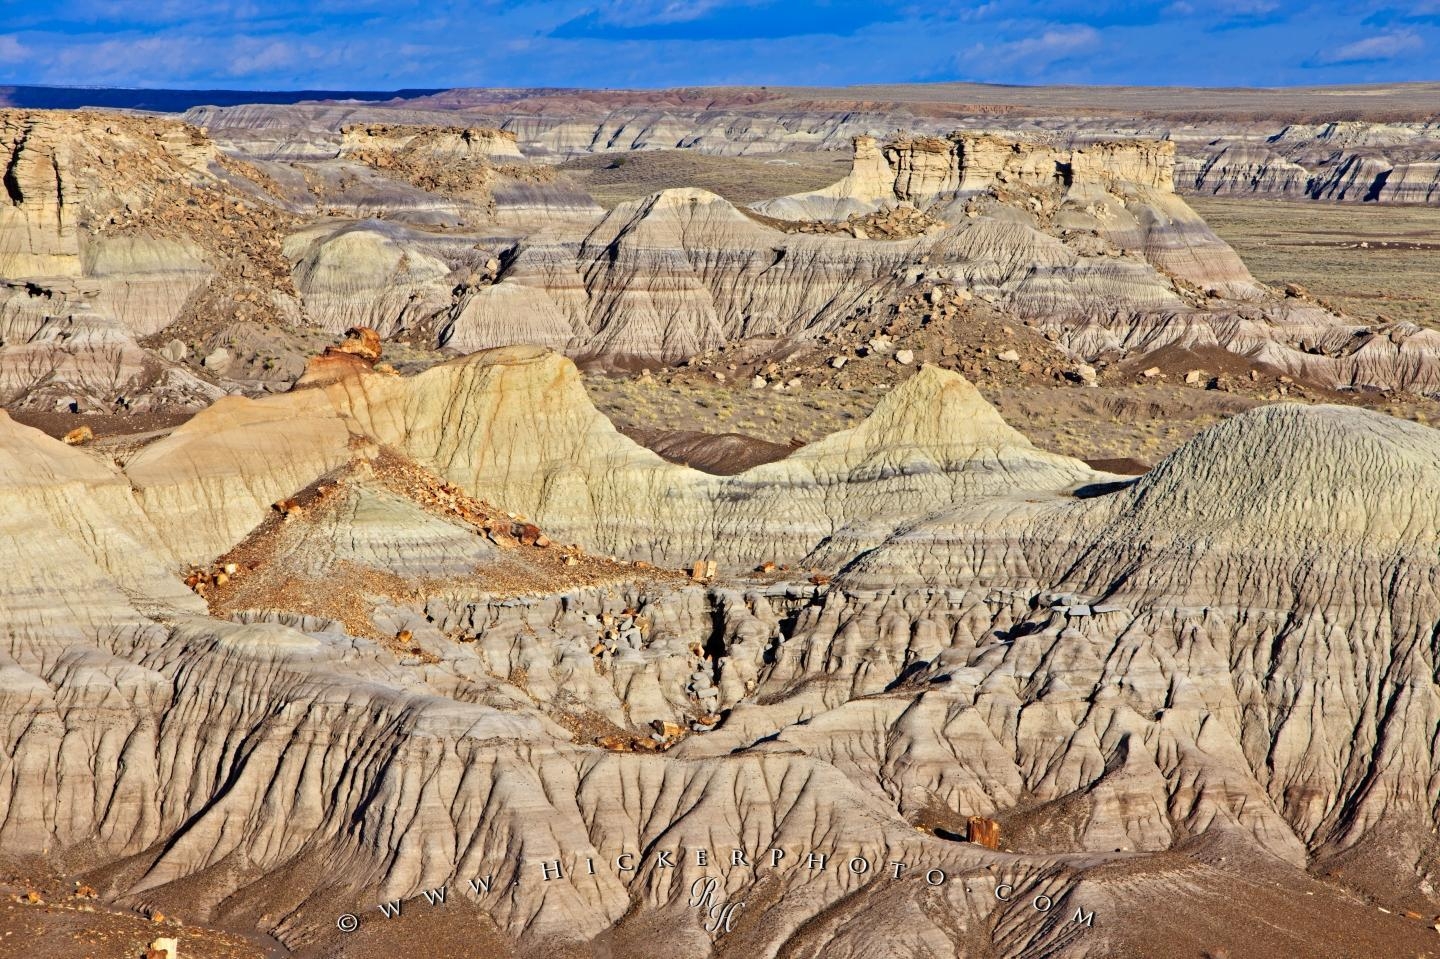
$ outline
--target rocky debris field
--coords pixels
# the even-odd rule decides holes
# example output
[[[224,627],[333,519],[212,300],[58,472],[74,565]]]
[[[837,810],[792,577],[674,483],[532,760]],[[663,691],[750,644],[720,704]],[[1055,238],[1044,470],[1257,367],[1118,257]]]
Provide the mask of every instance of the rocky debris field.
[[[341,157],[367,165],[385,175],[400,179],[425,192],[447,197],[490,203],[492,185],[500,177],[544,183],[553,181],[556,173],[549,167],[497,162],[504,159],[521,160],[512,138],[496,130],[453,127],[446,128],[366,125],[343,128]]]

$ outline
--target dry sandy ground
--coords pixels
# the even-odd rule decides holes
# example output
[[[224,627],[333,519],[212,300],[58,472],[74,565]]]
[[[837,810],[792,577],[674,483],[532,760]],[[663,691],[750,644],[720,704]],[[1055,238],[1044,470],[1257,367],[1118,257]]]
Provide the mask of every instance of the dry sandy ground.
[[[1440,207],[1340,204],[1313,201],[1295,202],[1186,196],[1189,202],[1221,237],[1235,249],[1257,278],[1269,284],[1300,283],[1321,299],[1364,321],[1383,319],[1407,321],[1440,329]]]
[[[75,879],[67,879],[40,865],[29,863],[14,863],[0,871],[0,959],[141,959],[149,945],[158,937],[177,938],[183,959],[262,959],[277,954],[257,939],[185,922],[184,917],[113,907],[88,895],[90,890],[78,889]]]

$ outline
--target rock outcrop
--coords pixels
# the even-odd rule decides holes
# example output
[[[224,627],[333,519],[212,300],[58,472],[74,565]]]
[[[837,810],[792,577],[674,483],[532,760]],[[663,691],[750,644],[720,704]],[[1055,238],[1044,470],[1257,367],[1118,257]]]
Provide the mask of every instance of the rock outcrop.
[[[506,131],[474,127],[443,127],[384,124],[351,124],[341,128],[340,157],[345,158],[378,158],[384,154],[405,155],[418,153],[429,159],[437,161],[462,161],[478,157],[520,160],[524,158],[516,145],[515,135]]]
[[[1126,141],[1100,142],[1062,149],[1046,143],[958,131],[947,137],[898,137],[880,146],[872,136],[856,137],[851,175],[826,189],[755,204],[756,211],[781,219],[842,219],[856,212],[867,212],[882,204],[904,201],[924,205],[960,194],[988,191],[999,182],[1045,190],[1056,188],[1136,186],[1173,193],[1174,144],[1166,141]]]

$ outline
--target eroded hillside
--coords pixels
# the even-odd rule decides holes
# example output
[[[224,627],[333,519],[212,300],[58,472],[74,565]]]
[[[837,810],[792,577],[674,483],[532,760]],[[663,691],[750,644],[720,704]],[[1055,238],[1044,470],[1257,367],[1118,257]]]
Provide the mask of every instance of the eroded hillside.
[[[571,154],[604,146],[574,117],[472,124],[462,93],[408,108],[361,104],[208,113],[218,131],[150,117],[22,111],[0,113],[7,202],[1,204],[0,454],[0,770],[0,865],[16,895],[5,912],[47,949],[85,913],[129,950],[140,918],[197,956],[245,955],[253,935],[282,955],[363,957],[427,949],[504,956],[1123,956],[1418,955],[1434,949],[1440,650],[1440,440],[1427,424],[1440,383],[1436,334],[1414,322],[1352,316],[1301,286],[1263,283],[1184,199],[1185,144],[1132,131],[1072,137],[933,127],[945,114],[880,138],[835,122],[823,134],[851,150],[850,171],[808,190],[729,198],[683,183],[606,204],[531,148],[547,135]],[[720,125],[735,103],[712,104],[695,150],[752,152],[776,127]],[[694,135],[693,98],[657,95],[640,146]],[[731,922],[696,907],[694,882],[710,878]],[[582,104],[620,123],[618,92]],[[791,123],[792,146],[820,130],[803,117]]]

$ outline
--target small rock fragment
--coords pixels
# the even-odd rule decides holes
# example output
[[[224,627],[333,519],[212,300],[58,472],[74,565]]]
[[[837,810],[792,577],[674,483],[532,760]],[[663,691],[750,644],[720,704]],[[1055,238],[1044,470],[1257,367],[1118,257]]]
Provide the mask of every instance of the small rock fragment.
[[[179,955],[178,948],[178,940],[173,937],[160,937],[155,939],[150,943],[145,955],[146,959],[178,959]]]
[[[202,361],[202,365],[207,369],[217,373],[223,374],[233,364],[233,358],[229,351],[223,347],[218,347],[205,357]]]

